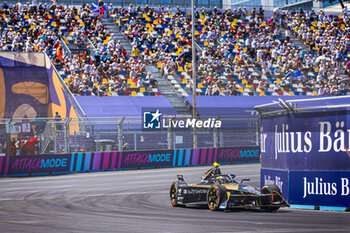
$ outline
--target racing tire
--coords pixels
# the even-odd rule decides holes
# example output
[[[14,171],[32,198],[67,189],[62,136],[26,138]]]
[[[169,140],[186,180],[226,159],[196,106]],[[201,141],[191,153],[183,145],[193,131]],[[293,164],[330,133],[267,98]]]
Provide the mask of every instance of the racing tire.
[[[181,205],[178,204],[178,190],[179,190],[178,186],[179,186],[178,182],[174,182],[171,184],[170,191],[170,196],[171,204],[173,207],[177,207]]]
[[[271,185],[266,185],[262,187],[261,192],[264,194],[272,194],[271,198],[271,202],[275,201],[274,200],[274,198],[278,198],[274,196],[273,193],[279,193],[277,194],[281,195],[281,192],[278,186],[273,184]],[[271,211],[270,212],[278,210],[281,207],[263,207],[260,209],[263,209],[267,211]]]
[[[227,197],[226,188],[222,185],[215,184],[210,187],[207,193],[207,200],[208,208],[213,211],[215,211],[219,210],[220,206],[222,203],[222,202],[226,201]]]

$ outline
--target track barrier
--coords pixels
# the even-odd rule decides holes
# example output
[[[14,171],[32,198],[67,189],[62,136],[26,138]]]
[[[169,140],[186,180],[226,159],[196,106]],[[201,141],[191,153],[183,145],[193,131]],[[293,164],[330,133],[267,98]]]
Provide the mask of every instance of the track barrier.
[[[247,147],[235,147],[213,148],[187,149],[165,150],[132,151],[116,152],[107,152],[77,153],[58,155],[51,155],[13,156],[8,156],[0,157],[0,177],[13,176],[46,175],[52,175],[65,173],[106,171],[132,169],[171,167],[197,166],[204,165],[210,165],[216,162],[224,164],[235,163],[256,163],[260,162],[260,149],[256,146],[251,146]]]
[[[308,105],[299,100],[298,105],[294,105],[293,101],[279,102],[283,109],[267,109],[276,103],[267,104],[257,107],[261,114],[260,126],[261,162],[261,186],[268,184],[275,184],[280,187],[284,197],[294,208],[341,210],[345,211],[350,204],[350,115],[348,109],[349,102],[342,99],[350,97],[330,97],[323,100],[321,98],[312,100],[321,102],[320,106],[310,105],[310,100],[304,100]],[[325,103],[333,100],[339,103]]]

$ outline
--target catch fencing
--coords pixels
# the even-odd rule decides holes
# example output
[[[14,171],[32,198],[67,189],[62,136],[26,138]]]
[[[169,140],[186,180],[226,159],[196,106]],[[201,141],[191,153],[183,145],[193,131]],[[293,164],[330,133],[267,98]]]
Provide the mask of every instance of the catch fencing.
[[[193,148],[194,133],[195,134],[198,148],[243,146],[255,146],[259,145],[258,120],[257,116],[236,116],[228,117],[226,116],[221,118],[215,118],[216,120],[220,119],[222,123],[221,128],[198,128],[194,130],[192,128],[176,129],[170,127],[157,130],[147,130],[143,129],[143,122],[141,117],[117,118],[66,118],[4,119],[0,120],[0,139],[1,147],[0,154],[7,155],[24,155],[20,149],[29,139],[35,137],[39,142],[35,147],[35,152],[25,154],[63,154],[79,152],[129,151],[165,149]],[[203,121],[215,119],[212,117],[200,117]]]

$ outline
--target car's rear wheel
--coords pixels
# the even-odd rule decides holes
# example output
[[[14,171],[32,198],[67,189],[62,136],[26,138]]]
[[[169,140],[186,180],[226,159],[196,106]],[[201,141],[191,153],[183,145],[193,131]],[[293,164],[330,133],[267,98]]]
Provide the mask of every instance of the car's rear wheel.
[[[170,190],[170,194],[171,204],[174,208],[175,207],[179,206],[178,201],[178,182],[173,182],[171,185]]]
[[[207,193],[207,200],[208,206],[210,210],[215,211],[219,210],[220,206],[226,199],[226,189],[224,186],[220,185],[212,185],[209,189]]]
[[[276,201],[277,198],[280,199],[280,196],[276,195],[276,193],[280,195],[281,195],[281,192],[278,186],[274,185],[266,185],[262,187],[261,192],[264,194],[271,194],[271,198],[270,203],[271,204]],[[281,207],[277,206],[273,206],[275,207],[262,207],[262,209],[264,209],[268,211],[275,211],[279,209]]]

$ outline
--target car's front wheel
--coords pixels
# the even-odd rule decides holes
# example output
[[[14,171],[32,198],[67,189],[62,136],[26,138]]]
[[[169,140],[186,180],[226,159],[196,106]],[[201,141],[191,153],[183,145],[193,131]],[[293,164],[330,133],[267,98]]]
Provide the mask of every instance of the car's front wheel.
[[[208,206],[210,210],[215,211],[219,210],[220,206],[226,199],[226,189],[224,186],[220,185],[212,185],[209,189],[207,193],[207,200]]]
[[[171,204],[174,208],[175,207],[179,206],[178,201],[178,182],[173,182],[171,185],[170,190],[170,194]]]
[[[274,185],[266,185],[262,187],[261,192],[264,194],[271,194],[271,198],[270,203],[271,205],[274,201],[275,202],[280,199],[281,192],[278,186]],[[264,209],[268,211],[275,211],[279,209],[281,207],[277,206],[272,206],[270,207],[262,207],[262,209]],[[276,195],[277,194],[279,195]]]

